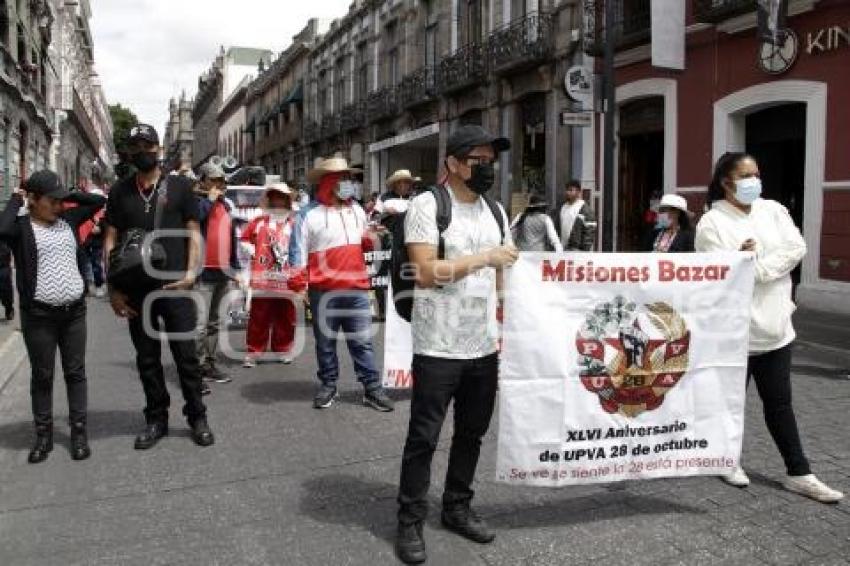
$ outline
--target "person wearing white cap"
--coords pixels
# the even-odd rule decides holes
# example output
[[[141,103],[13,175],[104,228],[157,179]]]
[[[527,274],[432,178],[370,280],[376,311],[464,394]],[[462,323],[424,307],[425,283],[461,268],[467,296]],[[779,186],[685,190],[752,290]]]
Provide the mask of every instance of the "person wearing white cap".
[[[315,202],[300,212],[294,240],[291,245],[292,265],[307,269],[318,369],[317,376],[320,383],[312,405],[317,409],[326,409],[332,405],[337,395],[337,383],[340,369],[336,350],[337,336],[340,331],[344,333],[357,378],[364,388],[364,404],[379,411],[388,412],[393,410],[393,402],[383,389],[376,365],[370,332],[371,314],[368,294],[371,284],[365,265],[364,252],[374,249],[365,212],[355,201],[356,187],[351,176],[361,171],[351,167],[340,154],[326,159],[318,159],[306,179],[317,186]]]
[[[252,368],[263,353],[270,349],[276,357],[276,361],[287,364],[291,363],[296,323],[296,309],[291,297],[291,292],[304,292],[306,285],[302,269],[291,269],[288,250],[295,227],[295,215],[292,209],[294,192],[286,183],[276,183],[268,186],[263,201],[264,213],[251,221],[242,232],[241,241],[252,252],[250,288],[260,293],[252,297],[246,340],[247,353],[242,367]]]
[[[412,191],[414,182],[414,178],[410,171],[406,169],[396,170],[386,181],[388,191],[381,195],[376,206],[376,210],[387,218],[385,218],[384,224],[393,217],[406,211],[408,202],[412,195]]]
[[[692,228],[686,199],[676,194],[666,194],[661,199],[654,229],[646,246],[646,251],[678,253],[689,252],[694,252],[694,234]]]

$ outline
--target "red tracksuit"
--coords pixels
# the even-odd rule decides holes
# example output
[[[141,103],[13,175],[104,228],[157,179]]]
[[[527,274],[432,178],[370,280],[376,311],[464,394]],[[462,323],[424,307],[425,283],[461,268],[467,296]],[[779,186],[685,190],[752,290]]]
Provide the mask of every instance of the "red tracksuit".
[[[290,267],[288,263],[288,254],[289,242],[295,223],[293,214],[283,221],[274,221],[267,214],[253,219],[246,227],[242,234],[241,239],[254,245],[255,249],[251,267],[251,288],[265,293],[269,292],[302,291],[304,286],[304,278],[300,271]],[[260,354],[270,349],[274,353],[288,353],[292,348],[295,334],[296,312],[293,302],[288,298],[280,298],[264,296],[252,298],[246,338],[248,354]]]

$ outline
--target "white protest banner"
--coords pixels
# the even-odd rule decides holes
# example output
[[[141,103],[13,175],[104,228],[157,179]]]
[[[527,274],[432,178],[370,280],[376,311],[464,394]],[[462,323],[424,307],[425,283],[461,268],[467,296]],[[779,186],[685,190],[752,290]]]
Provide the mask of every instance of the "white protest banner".
[[[743,253],[681,254],[522,254],[508,274],[501,365],[497,480],[512,484],[547,486],[705,474],[721,475],[732,471],[740,456],[743,429],[749,317],[754,278],[751,258]]]
[[[392,293],[391,281],[388,281],[386,296],[384,354],[382,380],[384,388],[399,389],[405,389],[411,387],[412,341],[411,328],[410,324],[399,316],[395,308]]]

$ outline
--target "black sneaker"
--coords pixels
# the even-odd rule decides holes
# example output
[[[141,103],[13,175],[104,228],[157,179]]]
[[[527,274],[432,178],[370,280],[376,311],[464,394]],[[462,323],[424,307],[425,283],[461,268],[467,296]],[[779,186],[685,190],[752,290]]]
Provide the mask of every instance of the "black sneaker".
[[[487,526],[483,519],[467,505],[457,505],[448,509],[444,509],[441,515],[441,521],[444,527],[468,539],[478,543],[490,543],[495,539],[495,535]]]
[[[15,311],[13,307],[12,307],[5,309],[5,316],[7,321],[11,321],[14,319],[15,315]]]
[[[202,396],[205,396],[211,394],[211,389],[207,383],[202,380],[201,387],[201,392]]]
[[[168,425],[165,423],[149,423],[141,434],[136,437],[134,446],[136,450],[146,450],[151,448],[157,444],[159,440],[168,434]]]
[[[199,446],[206,447],[214,444],[214,437],[211,431],[206,418],[202,417],[196,420],[192,423],[190,423],[192,440]]]
[[[390,412],[394,410],[394,404],[383,388],[379,387],[366,391],[363,398],[363,403],[368,406],[382,412]]]
[[[53,448],[53,432],[52,425],[41,425],[36,427],[36,438],[28,458],[29,463],[36,464],[45,461]]]
[[[336,387],[324,385],[322,385],[316,394],[313,401],[313,407],[317,409],[322,409],[329,408],[333,403],[337,395],[337,391]]]
[[[88,443],[86,425],[83,423],[73,423],[71,426],[71,455],[73,460],[78,461],[88,459],[91,455],[91,450]]]
[[[425,562],[427,558],[424,539],[422,535],[423,524],[421,522],[410,525],[398,524],[395,546],[396,553],[399,559],[406,564],[419,564]]]
[[[222,384],[231,382],[232,378],[220,370],[215,366],[204,366],[202,369],[202,377],[205,382],[213,382]]]

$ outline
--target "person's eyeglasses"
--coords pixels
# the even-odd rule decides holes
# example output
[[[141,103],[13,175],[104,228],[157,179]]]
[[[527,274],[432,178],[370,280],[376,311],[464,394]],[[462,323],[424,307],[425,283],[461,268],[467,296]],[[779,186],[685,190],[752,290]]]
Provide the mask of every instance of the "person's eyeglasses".
[[[479,156],[468,156],[462,159],[467,165],[472,166],[482,164],[486,165],[490,165],[494,163],[494,159],[491,159],[487,157]]]

